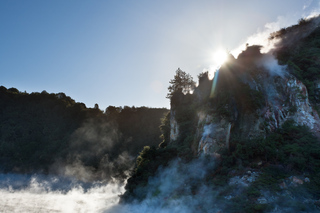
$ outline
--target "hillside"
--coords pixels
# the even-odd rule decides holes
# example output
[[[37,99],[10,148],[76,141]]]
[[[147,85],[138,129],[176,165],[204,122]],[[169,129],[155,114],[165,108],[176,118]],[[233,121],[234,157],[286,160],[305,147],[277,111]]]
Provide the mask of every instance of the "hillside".
[[[51,94],[45,92],[28,94],[13,88],[7,89],[1,85],[0,91],[0,172],[60,174],[75,176],[85,181],[94,179],[105,180],[115,176],[125,178],[128,170],[133,166],[133,160],[145,145],[156,145],[161,143],[159,126],[161,125],[161,119],[169,110],[143,107],[119,107],[109,106],[104,113],[98,107],[88,108],[82,103],[78,103],[63,93]]]
[[[134,203],[145,209],[154,207],[173,212],[320,212],[320,147],[319,140],[320,122],[318,113],[320,101],[319,85],[320,75],[320,45],[319,16],[308,20],[300,20],[298,24],[276,32],[269,37],[274,46],[269,53],[261,53],[262,46],[249,46],[236,58],[230,55],[228,60],[215,74],[213,80],[209,79],[207,72],[199,74],[199,86],[194,88],[193,79],[179,68],[170,84],[168,97],[171,101],[171,109],[162,127],[164,141],[157,147],[145,147],[138,157],[134,171],[126,186],[126,192],[121,198],[122,204]]]

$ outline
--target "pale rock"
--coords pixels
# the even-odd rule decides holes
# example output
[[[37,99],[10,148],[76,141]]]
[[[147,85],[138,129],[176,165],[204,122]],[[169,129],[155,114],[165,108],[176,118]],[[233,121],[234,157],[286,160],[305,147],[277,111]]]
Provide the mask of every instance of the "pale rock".
[[[268,203],[267,199],[263,197],[262,198],[258,198],[257,200],[260,204],[264,204]]]
[[[294,177],[293,175],[292,180],[293,183],[302,185],[304,183],[303,180],[300,179],[295,176]]]
[[[179,135],[179,127],[177,122],[175,118],[175,112],[173,111],[171,111],[170,116],[170,142],[177,140],[177,139]]]

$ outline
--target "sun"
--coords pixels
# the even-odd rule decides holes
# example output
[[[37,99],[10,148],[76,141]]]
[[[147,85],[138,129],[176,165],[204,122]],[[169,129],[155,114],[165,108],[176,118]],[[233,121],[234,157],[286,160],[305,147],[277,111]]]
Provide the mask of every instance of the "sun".
[[[228,57],[228,53],[224,50],[221,49],[216,51],[213,54],[213,59],[216,65],[217,64],[219,66],[221,66],[225,61],[226,63],[226,61]]]

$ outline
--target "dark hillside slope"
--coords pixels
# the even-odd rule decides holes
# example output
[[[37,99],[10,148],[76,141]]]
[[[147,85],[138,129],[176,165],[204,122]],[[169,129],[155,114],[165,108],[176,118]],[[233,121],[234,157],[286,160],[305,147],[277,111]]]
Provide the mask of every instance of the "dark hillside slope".
[[[108,107],[105,113],[97,108],[88,108],[82,103],[78,103],[63,93],[51,94],[44,91],[40,93],[23,93],[14,88],[6,89],[3,85],[0,89],[0,168],[2,172],[61,172],[62,168],[70,165],[77,166],[81,165],[93,173],[100,173],[95,178],[108,178],[118,172],[114,165],[110,171],[109,164],[119,162],[119,158],[123,159],[121,170],[128,170],[132,164],[131,158],[135,157],[142,148],[147,145],[156,145],[160,143],[160,129],[161,119],[168,110],[143,107],[139,108],[132,107]]]

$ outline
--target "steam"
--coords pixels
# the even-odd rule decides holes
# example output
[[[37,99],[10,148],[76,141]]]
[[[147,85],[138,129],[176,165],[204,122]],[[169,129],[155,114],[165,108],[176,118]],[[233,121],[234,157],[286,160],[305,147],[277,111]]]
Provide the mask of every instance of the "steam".
[[[258,29],[256,33],[248,37],[245,42],[238,47],[231,51],[231,54],[236,57],[243,51],[246,49],[247,44],[251,45],[260,45],[264,47],[261,50],[262,53],[266,53],[270,52],[277,47],[278,43],[282,41],[279,39],[274,39],[270,40],[269,38],[271,33],[277,32],[281,29],[284,29],[289,26],[297,24],[297,21],[301,18],[308,20],[315,17],[319,16],[320,12],[320,7],[313,10],[307,15],[303,15],[299,18],[300,17],[290,15],[284,16],[279,16],[275,22],[266,23],[263,29]],[[296,40],[298,40],[310,34],[315,28],[319,24],[319,20],[316,19],[314,24],[304,33],[297,33],[298,35],[289,36],[292,37]],[[292,18],[295,17],[295,19]]]
[[[272,22],[265,24],[264,29],[258,29],[256,33],[252,35],[247,38],[245,43],[241,45],[237,48],[231,51],[232,55],[236,57],[243,51],[245,50],[247,45],[245,44],[254,45],[261,45],[263,46],[262,53],[265,53],[270,51],[274,46],[277,41],[271,41],[268,39],[271,33],[272,33],[281,29],[281,28],[289,26],[295,24],[296,20],[291,20],[291,16],[289,19],[289,17],[279,16],[275,22]]]
[[[123,185],[116,182],[104,184],[98,182],[92,183],[85,183],[71,178],[54,176],[34,175],[0,174],[0,179],[1,183],[0,188],[0,211],[3,212],[71,212],[102,212],[111,206],[116,204],[119,200],[118,195],[124,191]]]
[[[85,152],[82,149],[81,151],[83,155],[87,155],[89,156],[93,154],[92,152],[94,151],[98,154],[105,150],[109,150],[114,146],[115,141],[119,140],[119,134],[116,128],[110,123],[101,118],[102,119],[90,119],[74,132],[72,138],[72,142],[71,148],[75,149],[79,151],[84,145],[87,148]]]
[[[135,190],[147,193],[146,198],[140,202],[137,201],[130,204],[119,204],[119,194],[124,193],[124,185],[114,180],[108,183],[98,182],[87,183],[69,177],[38,175],[30,175],[0,174],[0,212],[71,212],[138,213],[145,213],[149,212],[158,213],[178,213],[182,212],[186,213],[201,212],[228,212],[228,208],[232,207],[235,202],[244,195],[243,191],[256,181],[260,173],[251,171],[232,177],[225,186],[216,186],[211,182],[214,178],[213,174],[216,168],[216,163],[211,157],[202,157],[185,164],[179,158],[171,162],[168,167],[159,169],[155,177],[150,177],[147,186]],[[318,212],[313,204],[318,201],[314,199],[299,187],[299,191],[288,183],[287,187],[293,187],[292,189],[284,190],[275,194],[265,190],[261,190],[261,195],[257,199],[257,203],[264,204],[269,204],[272,209],[268,212],[297,212],[295,207],[304,206],[308,212]]]
[[[215,163],[212,158],[207,158],[203,157],[195,160],[187,164],[178,159],[174,161],[166,168],[159,169],[156,176],[149,179],[147,187],[136,189],[142,192],[147,192],[147,197],[141,202],[135,202],[132,204],[127,204],[119,205],[109,208],[106,213],[118,212],[123,213],[129,212],[136,213],[146,212],[163,213],[182,212],[186,213],[201,212],[218,212],[222,207],[221,202],[215,202],[218,192],[209,187],[206,182],[206,177],[209,172],[215,170]]]
[[[308,19],[309,19],[319,16],[320,12],[320,1],[318,4],[318,8],[314,8],[308,15],[305,15],[305,18]],[[308,8],[309,7],[312,2],[312,0],[311,1],[309,0],[310,1],[306,3],[305,8]],[[307,3],[311,3],[310,4],[309,4]]]
[[[309,0],[305,1],[305,3],[303,7],[303,10],[307,9],[311,4],[313,0]]]
[[[261,59],[257,62],[257,65],[260,66],[264,67],[265,69],[269,71],[269,73],[273,76],[279,76],[284,77],[287,72],[287,66],[285,65],[279,65],[278,62],[272,54],[268,53],[266,54],[264,54]]]
[[[68,156],[66,162],[65,160],[57,159],[55,164],[51,168],[51,173],[71,177],[75,177],[81,181],[90,182],[98,180],[110,180],[115,177],[123,181],[129,176],[129,170],[133,167],[134,157],[129,155],[127,151],[120,149],[116,149],[116,147],[120,142],[121,135],[117,129],[116,126],[102,118],[98,118],[94,119],[90,119],[74,132],[71,139]]]

